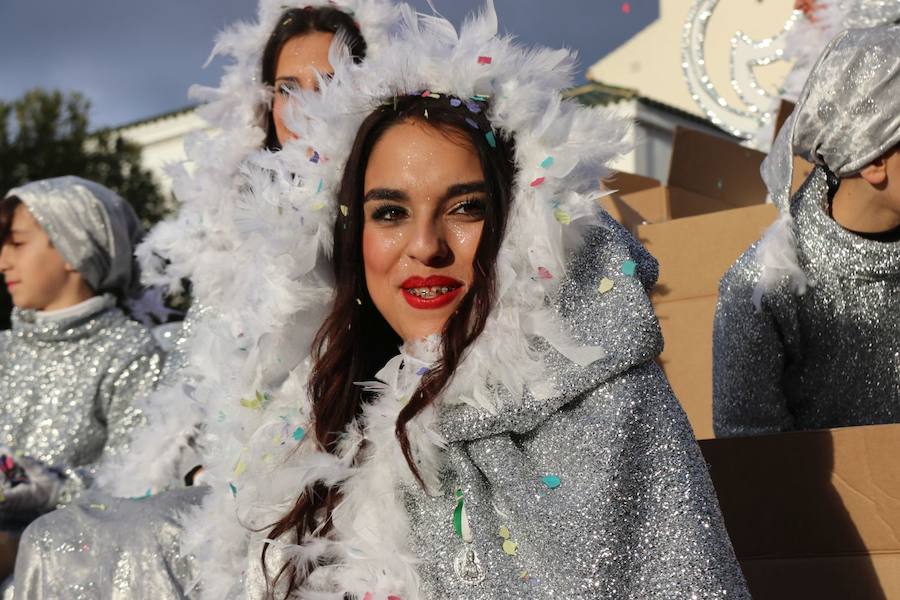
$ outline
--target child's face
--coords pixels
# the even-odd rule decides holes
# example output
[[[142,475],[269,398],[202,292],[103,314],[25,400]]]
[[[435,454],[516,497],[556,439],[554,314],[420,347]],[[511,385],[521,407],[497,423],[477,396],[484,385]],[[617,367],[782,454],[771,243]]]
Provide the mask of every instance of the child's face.
[[[42,310],[61,308],[58,304],[66,289],[71,286],[72,277],[78,275],[52,245],[47,235],[23,203],[15,208],[8,239],[4,241],[0,250],[0,269],[14,304],[19,308]]]

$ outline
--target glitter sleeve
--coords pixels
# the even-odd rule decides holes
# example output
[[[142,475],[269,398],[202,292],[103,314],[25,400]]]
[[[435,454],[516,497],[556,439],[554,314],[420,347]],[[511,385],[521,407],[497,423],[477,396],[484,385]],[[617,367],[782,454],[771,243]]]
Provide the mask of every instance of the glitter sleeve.
[[[755,308],[751,298],[760,276],[760,268],[754,254],[757,246],[753,246],[734,264],[721,281],[713,333],[713,411],[714,429],[716,437],[733,437],[757,435],[795,429],[793,419],[782,386],[786,365],[786,353],[781,332],[784,325],[772,307],[771,296],[764,296],[759,311]]]
[[[130,355],[131,359],[119,368],[111,367],[110,374],[101,385],[95,406],[99,419],[106,424],[106,441],[101,456],[93,463],[65,469],[66,481],[62,489],[59,505],[67,505],[93,483],[98,465],[104,460],[127,451],[133,430],[143,422],[143,414],[135,405],[136,401],[152,392],[158,378],[162,360],[159,352],[151,349],[148,342],[148,347],[144,353],[137,351],[137,356]]]

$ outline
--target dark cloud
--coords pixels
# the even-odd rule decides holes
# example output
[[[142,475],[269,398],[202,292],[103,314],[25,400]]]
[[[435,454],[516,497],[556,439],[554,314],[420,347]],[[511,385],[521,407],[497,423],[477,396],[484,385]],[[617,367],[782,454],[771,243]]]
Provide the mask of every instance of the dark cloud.
[[[215,34],[233,20],[254,18],[256,0],[153,0],[145,3],[127,0],[12,0],[0,3],[0,98],[8,100],[35,86],[81,91],[93,101],[92,120],[94,126],[118,125],[189,105],[186,89],[193,83],[213,84],[221,74],[217,62],[203,70]],[[658,16],[658,0],[629,0],[631,11],[622,12],[623,0],[495,0],[502,29],[526,42],[578,49],[583,69],[630,37]],[[434,5],[448,18],[458,23],[468,12],[482,5],[480,0],[435,0]],[[430,11],[425,0],[411,2],[421,10]]]

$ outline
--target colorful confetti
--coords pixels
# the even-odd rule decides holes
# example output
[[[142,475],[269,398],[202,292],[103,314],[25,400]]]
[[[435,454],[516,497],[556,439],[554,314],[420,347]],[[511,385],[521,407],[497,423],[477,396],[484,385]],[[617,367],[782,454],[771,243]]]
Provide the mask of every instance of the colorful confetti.
[[[542,478],[542,482],[551,490],[560,487],[561,481],[559,477],[555,475],[547,475]]]
[[[554,216],[556,220],[560,223],[564,225],[569,225],[571,222],[571,216],[566,212],[561,209],[554,210]]]
[[[493,131],[488,131],[485,135],[485,137],[488,143],[491,148],[496,148],[496,139],[494,135]]]
[[[229,485],[230,490],[231,490],[233,497],[236,497],[237,493],[237,488],[234,484],[230,482]]]
[[[294,431],[292,435],[292,438],[297,441],[301,441],[304,437],[305,433],[305,430],[301,427],[297,427]]]
[[[324,185],[324,180],[320,178],[317,186],[316,193],[320,193],[323,189]]]
[[[504,540],[502,547],[503,551],[508,555],[512,556],[516,556],[518,548],[518,543],[512,540]]]
[[[601,279],[598,290],[602,295],[608,292],[613,289],[614,285],[614,281],[605,277]]]
[[[460,99],[455,97],[450,99],[450,105],[455,108],[457,108],[462,105],[462,100],[460,100]]]
[[[630,3],[628,2],[623,2],[621,6],[621,10],[623,14],[630,14],[632,8]]]
[[[628,276],[634,276],[636,272],[637,265],[635,261],[631,260],[627,260],[622,264],[621,269],[622,273]]]
[[[270,399],[269,395],[257,391],[255,397],[251,399],[241,399],[240,402],[241,406],[253,410],[261,410],[267,404]]]
[[[313,163],[318,163],[320,159],[320,155],[317,151],[313,151],[313,153],[309,160]]]
[[[540,163],[540,167],[546,169],[553,165],[554,161],[554,159],[552,156],[548,156]]]
[[[537,187],[544,183],[546,179],[542,176],[537,178],[533,180],[530,184],[531,187]]]
[[[544,267],[539,267],[537,268],[539,278],[547,280],[552,279],[553,277],[549,270]]]
[[[471,118],[470,117],[466,117],[466,121],[469,126],[476,130],[480,129],[479,128],[478,124]]]
[[[340,205],[340,210],[341,214],[345,217],[349,215],[349,210],[348,206],[344,205]]]
[[[479,64],[488,65],[492,63],[492,57],[488,56],[479,56],[477,60]]]
[[[426,367],[421,367],[417,370],[416,375],[421,377],[428,373],[429,369]]]
[[[237,463],[234,468],[234,473],[235,477],[240,477],[246,470],[247,466],[245,461],[241,458]]]
[[[468,100],[466,102],[466,106],[469,111],[476,114],[481,112],[481,108],[476,101]]]

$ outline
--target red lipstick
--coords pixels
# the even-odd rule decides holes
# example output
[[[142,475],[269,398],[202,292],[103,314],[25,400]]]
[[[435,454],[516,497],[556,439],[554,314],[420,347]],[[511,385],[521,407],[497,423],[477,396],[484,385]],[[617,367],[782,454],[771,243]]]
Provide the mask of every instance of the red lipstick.
[[[435,309],[445,306],[453,301],[463,290],[464,283],[451,277],[433,275],[426,278],[415,276],[406,279],[401,285],[404,298],[411,307],[418,309]]]

